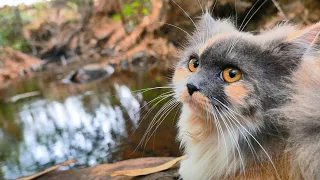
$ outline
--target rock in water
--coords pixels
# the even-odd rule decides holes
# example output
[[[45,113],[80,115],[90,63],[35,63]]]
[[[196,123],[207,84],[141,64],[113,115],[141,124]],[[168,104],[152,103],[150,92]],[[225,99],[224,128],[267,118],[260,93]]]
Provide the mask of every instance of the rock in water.
[[[87,83],[100,79],[108,77],[113,74],[115,70],[112,66],[108,65],[94,64],[90,64],[80,68],[74,72],[73,72],[66,77],[63,81],[65,83],[78,83],[82,84],[83,83]]]

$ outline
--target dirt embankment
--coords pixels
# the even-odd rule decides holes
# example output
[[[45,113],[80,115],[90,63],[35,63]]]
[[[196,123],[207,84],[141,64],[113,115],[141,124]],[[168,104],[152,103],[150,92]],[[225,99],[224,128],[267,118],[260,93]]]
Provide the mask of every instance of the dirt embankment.
[[[42,63],[40,59],[31,56],[18,51],[13,50],[9,47],[1,47],[0,45],[0,87],[4,86],[7,82],[11,79],[30,74],[32,69],[38,68]]]
[[[165,64],[170,64],[170,60],[175,60],[176,50],[186,39],[185,33],[181,29],[191,32],[194,28],[186,12],[195,20],[202,12],[200,5],[213,9],[213,16],[221,18],[231,18],[237,21],[238,26],[246,24],[245,30],[256,31],[271,28],[280,22],[288,20],[294,24],[307,25],[319,21],[320,17],[320,6],[318,0],[294,0],[290,1],[286,0],[259,1],[253,2],[249,0],[221,0],[217,1],[213,0],[201,0],[199,5],[198,1],[188,0],[177,0],[173,1],[151,0],[137,6],[134,0],[101,0],[97,1],[83,0],[84,4],[75,10],[65,1],[55,1],[44,6],[43,13],[23,29],[25,39],[29,40],[33,55],[47,65],[53,62],[65,65],[76,61],[87,62],[98,62],[102,64],[112,64],[120,69],[148,65],[155,67]],[[9,65],[3,65],[0,77],[0,82],[16,77],[25,68],[29,70],[29,66],[22,66],[18,68],[13,68]],[[10,53],[2,53],[2,62],[10,60]],[[128,14],[128,7],[133,8],[133,14]],[[18,61],[14,60],[8,64],[16,64]],[[36,62],[34,58],[25,61]],[[26,11],[32,11],[32,8],[26,8]],[[21,52],[16,54],[21,57]],[[164,65],[163,68],[169,67]]]

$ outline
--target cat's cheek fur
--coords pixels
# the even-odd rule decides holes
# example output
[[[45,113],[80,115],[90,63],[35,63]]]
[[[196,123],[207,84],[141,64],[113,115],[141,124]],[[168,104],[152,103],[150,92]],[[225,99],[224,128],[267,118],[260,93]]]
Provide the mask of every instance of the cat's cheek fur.
[[[179,97],[182,92],[186,87],[186,84],[187,76],[191,74],[191,72],[186,68],[178,67],[175,71],[172,81],[175,87],[175,93],[177,96],[176,98],[181,101],[181,97]]]
[[[227,95],[229,101],[233,104],[237,106],[247,106],[245,101],[245,97],[247,97],[249,92],[248,88],[246,87],[245,86],[243,82],[235,82],[237,83],[232,83],[225,86],[224,90],[226,95]]]

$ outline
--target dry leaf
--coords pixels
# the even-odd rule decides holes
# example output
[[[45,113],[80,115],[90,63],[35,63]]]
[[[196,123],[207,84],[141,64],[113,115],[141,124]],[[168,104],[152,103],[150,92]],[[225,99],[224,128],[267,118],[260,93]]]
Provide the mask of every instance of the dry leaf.
[[[184,159],[185,157],[186,156],[182,156],[178,158],[177,158],[166,163],[155,167],[141,169],[125,170],[113,172],[111,175],[112,177],[119,176],[129,176],[133,177],[137,176],[146,175],[162,171],[169,169],[175,165],[178,162]]]
[[[65,162],[49,168],[39,173],[29,176],[17,179],[18,180],[31,180],[36,178],[40,176],[55,170],[59,168],[70,164],[76,162],[76,160],[74,159],[70,160],[69,160]]]

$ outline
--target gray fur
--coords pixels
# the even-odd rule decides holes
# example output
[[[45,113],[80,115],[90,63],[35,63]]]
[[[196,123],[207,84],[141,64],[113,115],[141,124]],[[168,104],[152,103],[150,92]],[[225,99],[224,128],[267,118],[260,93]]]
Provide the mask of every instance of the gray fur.
[[[241,114],[255,124],[259,128],[251,131],[256,140],[249,136],[240,136],[238,142],[241,150],[244,154],[245,162],[252,164],[255,158],[248,145],[247,140],[251,142],[261,161],[267,160],[264,153],[256,142],[257,139],[269,154],[275,155],[289,151],[293,154],[292,167],[299,170],[306,179],[320,179],[320,63],[312,63],[319,66],[313,71],[311,65],[310,84],[302,88],[300,84],[305,80],[303,74],[306,70],[303,65],[309,61],[320,61],[318,41],[314,41],[312,45],[301,37],[291,40],[285,40],[294,30],[294,26],[284,25],[257,35],[238,31],[229,20],[215,20],[206,13],[200,21],[197,29],[185,48],[181,52],[178,67],[187,68],[190,57],[196,57],[200,62],[199,70],[189,76],[187,82],[196,86],[200,89],[200,93],[208,98],[214,107],[224,108],[217,100],[222,102]],[[223,90],[228,84],[221,79],[220,74],[223,69],[230,66],[238,67],[244,74],[241,80],[250,91],[245,100],[246,104],[240,107],[228,101]],[[230,37],[219,40],[206,49],[200,56],[197,51],[210,37],[222,33],[230,33]],[[250,124],[243,123],[244,127],[249,128]]]
[[[320,90],[320,45],[319,47],[320,40],[319,36],[308,49],[298,70],[293,76],[293,80],[291,88],[292,92],[293,92],[288,103],[279,110],[284,116],[284,120],[280,122],[289,130],[289,135],[287,149],[293,156],[293,163],[292,176],[295,177],[300,173],[304,179],[312,179],[316,180],[320,179]]]

